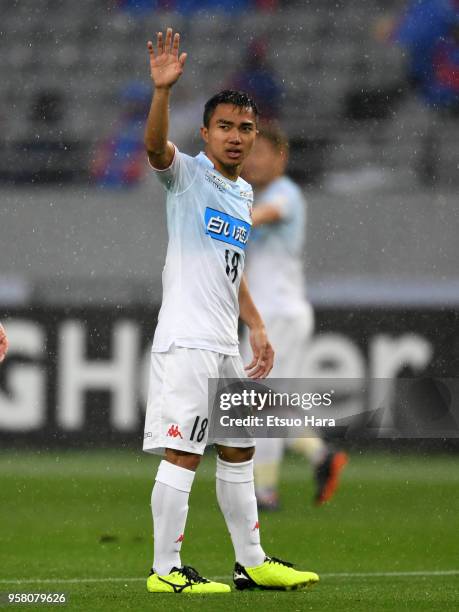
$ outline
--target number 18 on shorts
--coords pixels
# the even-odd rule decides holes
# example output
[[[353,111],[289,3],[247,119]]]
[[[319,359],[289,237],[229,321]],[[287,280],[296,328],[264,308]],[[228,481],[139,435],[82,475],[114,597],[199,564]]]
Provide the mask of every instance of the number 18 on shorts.
[[[244,371],[240,356],[227,355],[208,350],[183,348],[172,345],[168,352],[152,352],[150,380],[145,426],[143,450],[147,452],[163,454],[165,447],[197,454],[203,454],[207,444],[216,443],[229,446],[246,447],[255,445],[252,439],[209,439],[209,424],[212,417],[209,413],[208,380],[222,378],[244,378]]]

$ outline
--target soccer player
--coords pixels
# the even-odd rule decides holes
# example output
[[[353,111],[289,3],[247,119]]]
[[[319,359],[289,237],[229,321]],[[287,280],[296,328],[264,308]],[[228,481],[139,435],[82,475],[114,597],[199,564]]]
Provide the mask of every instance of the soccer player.
[[[145,424],[144,451],[164,454],[157,473],[151,500],[154,529],[154,561],[146,586],[149,592],[221,593],[230,591],[230,586],[203,578],[194,568],[181,564],[180,552],[188,510],[188,501],[196,470],[208,440],[208,378],[241,378],[245,376],[238,349],[237,329],[238,315],[249,326],[253,358],[245,370],[250,378],[265,378],[272,368],[273,350],[268,340],[263,322],[253,303],[243,276],[245,246],[250,228],[252,189],[240,176],[242,165],[256,139],[257,109],[255,103],[242,92],[223,91],[206,102],[201,133],[206,150],[193,158],[181,153],[168,139],[170,89],[185,70],[186,53],[179,53],[179,35],[168,28],[165,38],[161,32],[157,34],[156,49],[148,42],[154,92],[145,132],[145,143],[150,164],[167,192],[167,222],[169,241],[163,277],[163,299],[153,343],[149,394]],[[260,541],[253,472],[254,441],[250,439],[212,439],[217,448],[216,488],[218,501],[234,546],[236,561],[233,578],[237,588],[291,589],[304,587],[318,581],[317,573],[294,570],[290,564],[266,556]]]
[[[1,323],[0,326],[0,363],[4,360],[8,350],[8,341],[5,329]]]
[[[313,332],[314,318],[311,304],[306,300],[302,259],[304,246],[306,203],[299,187],[284,174],[288,158],[288,141],[278,127],[272,124],[260,127],[256,141],[244,167],[243,176],[255,187],[255,203],[252,215],[253,233],[247,252],[247,279],[253,299],[265,322],[268,333],[276,348],[276,361],[271,373],[272,378],[303,378],[302,366],[307,346]],[[286,444],[305,456],[313,466],[316,484],[315,503],[320,505],[331,498],[338,484],[338,475],[348,460],[345,453],[332,451],[323,440],[310,431],[310,437],[294,439],[284,438],[258,439],[255,460],[255,484],[259,509],[274,510],[279,507],[278,483],[280,466]],[[248,339],[242,345],[242,356],[246,356],[248,349]]]

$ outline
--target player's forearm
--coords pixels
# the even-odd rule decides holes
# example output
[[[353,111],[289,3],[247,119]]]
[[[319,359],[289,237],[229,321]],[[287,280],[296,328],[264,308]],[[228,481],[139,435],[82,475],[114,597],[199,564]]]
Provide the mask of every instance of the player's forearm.
[[[264,327],[264,323],[251,297],[245,277],[243,277],[241,281],[239,292],[239,312],[241,320],[251,329],[261,328]]]
[[[255,208],[252,212],[252,226],[255,227],[266,224],[278,223],[282,218],[280,210],[276,207],[269,204],[264,204],[262,203]]]
[[[166,155],[168,151],[169,109],[170,92],[170,88],[155,88],[149,113],[146,125],[144,140],[145,146],[149,155],[160,157]]]

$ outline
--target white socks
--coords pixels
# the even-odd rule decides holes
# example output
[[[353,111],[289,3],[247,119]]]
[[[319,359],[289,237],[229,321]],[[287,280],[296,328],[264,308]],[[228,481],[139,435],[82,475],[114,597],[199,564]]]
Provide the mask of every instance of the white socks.
[[[258,494],[262,495],[272,491],[277,491],[280,474],[280,467],[284,452],[286,446],[305,457],[314,468],[324,461],[328,452],[328,448],[325,442],[319,437],[310,437],[308,438],[276,438],[258,439],[254,465],[255,473],[256,489]]]
[[[240,463],[230,463],[217,458],[216,489],[218,502],[225,519],[234,547],[237,562],[246,567],[253,567],[261,565],[264,561],[265,554],[260,544],[260,540],[257,505],[255,495],[253,469],[253,460]]]
[[[254,567],[262,564],[266,556],[260,544],[258,516],[254,487],[253,461],[238,463],[230,463],[217,458],[216,486],[218,503],[223,514],[234,546],[237,561],[245,567]],[[151,499],[154,529],[154,554],[153,569],[159,575],[167,575],[173,567],[181,567],[180,551],[188,512],[188,500],[195,474],[196,473],[163,460],[159,466]]]
[[[255,487],[258,495],[265,495],[270,492],[276,491],[278,486],[280,468],[286,443],[286,439],[280,438],[258,438],[256,446],[256,451],[254,459]]]
[[[290,448],[306,457],[313,467],[316,467],[326,459],[328,452],[328,448],[326,443],[319,437],[310,437],[306,438],[287,439],[287,444]]]
[[[188,510],[188,500],[194,478],[195,472],[175,465],[163,459],[159,466],[151,497],[154,531],[154,554],[153,569],[159,575],[168,575],[173,567],[181,567],[180,551],[182,542]]]

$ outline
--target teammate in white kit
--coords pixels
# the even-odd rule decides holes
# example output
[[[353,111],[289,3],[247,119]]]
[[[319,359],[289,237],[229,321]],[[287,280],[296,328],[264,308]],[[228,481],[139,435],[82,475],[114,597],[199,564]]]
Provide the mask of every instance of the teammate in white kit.
[[[145,142],[150,163],[167,192],[167,221],[169,241],[163,276],[163,300],[153,344],[149,395],[145,424],[144,451],[164,453],[152,494],[152,509],[154,528],[154,562],[146,585],[150,592],[222,593],[231,591],[229,585],[213,582],[202,577],[190,566],[182,565],[180,553],[188,510],[188,500],[196,470],[207,443],[216,443],[218,453],[216,478],[217,498],[234,546],[236,561],[233,578],[237,588],[266,588],[285,589],[302,588],[318,581],[318,574],[294,570],[290,564],[266,556],[261,546],[253,474],[254,441],[247,439],[208,439],[208,379],[222,377],[241,378],[245,376],[238,349],[237,328],[238,314],[249,328],[253,358],[245,370],[251,378],[264,378],[272,368],[273,354],[262,320],[252,301],[243,276],[245,249],[251,225],[252,188],[238,175],[256,137],[257,111],[255,103],[244,93],[227,91],[216,95],[206,103],[201,133],[206,151],[193,158],[183,154],[167,139],[170,89],[184,71],[186,54],[179,54],[179,35],[168,29],[165,39],[158,33],[156,50],[148,43],[152,79],[155,87],[145,134]]]
[[[244,166],[243,176],[255,187],[255,203],[252,218],[254,228],[248,248],[246,272],[253,299],[265,322],[268,334],[276,350],[276,359],[271,374],[272,378],[304,378],[303,364],[308,345],[314,329],[314,315],[312,307],[306,298],[303,265],[303,256],[306,218],[306,202],[300,189],[285,173],[288,156],[288,141],[276,125],[268,125],[259,129],[256,142]],[[332,451],[324,441],[310,430],[307,437],[294,439],[288,438],[257,439],[257,452],[255,458],[255,484],[259,509],[274,510],[279,507],[278,487],[280,466],[286,445],[305,455],[314,468],[316,484],[315,503],[321,504],[330,499],[337,487],[339,473],[347,460],[345,453]],[[247,337],[241,351],[244,358],[248,353],[249,345]]]

